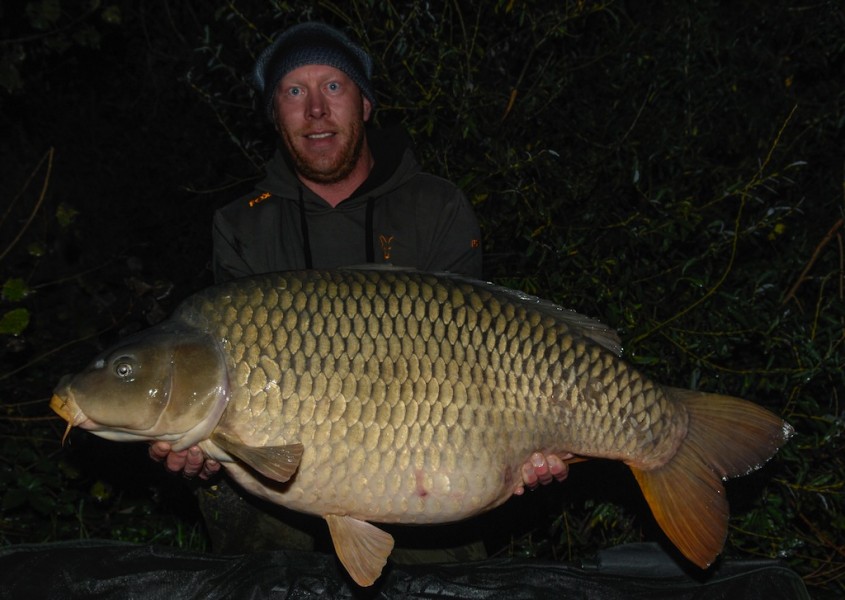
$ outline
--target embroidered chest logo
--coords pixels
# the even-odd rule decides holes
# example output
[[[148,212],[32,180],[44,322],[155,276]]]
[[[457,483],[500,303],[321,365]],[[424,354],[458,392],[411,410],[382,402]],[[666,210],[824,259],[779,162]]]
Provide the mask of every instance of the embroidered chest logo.
[[[249,200],[248,203],[249,207],[252,207],[261,202],[271,197],[271,194],[267,192],[264,192],[257,197]]]
[[[379,241],[381,248],[384,260],[390,260],[392,251],[392,243],[394,239],[394,236],[379,235]]]

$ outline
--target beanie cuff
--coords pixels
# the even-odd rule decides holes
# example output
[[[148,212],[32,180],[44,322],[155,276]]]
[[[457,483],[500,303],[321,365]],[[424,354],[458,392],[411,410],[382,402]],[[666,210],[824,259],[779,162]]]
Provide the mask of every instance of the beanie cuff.
[[[260,55],[253,70],[252,82],[258,93],[267,116],[272,122],[273,116],[273,102],[277,86],[284,76],[295,69],[303,66],[315,64],[326,65],[344,72],[357,86],[375,108],[376,102],[374,91],[370,80],[372,73],[372,59],[361,47],[354,43],[342,32],[326,24],[314,22],[297,25],[284,32]]]

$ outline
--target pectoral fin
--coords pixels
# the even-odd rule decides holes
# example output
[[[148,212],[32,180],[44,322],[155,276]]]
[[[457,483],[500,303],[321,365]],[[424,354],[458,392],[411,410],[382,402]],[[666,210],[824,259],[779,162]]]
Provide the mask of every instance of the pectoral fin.
[[[347,516],[325,515],[329,527],[334,547],[340,560],[354,581],[361,586],[371,586],[380,575],[393,548],[394,542],[392,536],[371,524],[367,522]]]
[[[299,443],[277,446],[255,447],[244,444],[232,436],[218,431],[211,436],[211,440],[228,453],[236,457],[266,477],[281,482],[286,482],[292,477],[299,465],[303,451],[303,445]]]

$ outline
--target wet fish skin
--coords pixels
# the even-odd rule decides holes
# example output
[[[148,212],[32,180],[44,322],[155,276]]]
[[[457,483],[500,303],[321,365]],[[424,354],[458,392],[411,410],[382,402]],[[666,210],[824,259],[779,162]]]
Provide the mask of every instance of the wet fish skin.
[[[113,439],[167,439],[181,448],[198,443],[207,455],[221,461],[231,476],[250,492],[293,509],[325,516],[340,557],[357,582],[368,586],[378,577],[393,541],[369,522],[425,523],[452,522],[496,507],[510,496],[520,468],[533,450],[622,460],[632,468],[659,522],[672,540],[694,562],[703,568],[717,557],[726,534],[728,512],[721,479],[749,472],[767,460],[792,432],[788,425],[771,413],[743,400],[667,388],[656,384],[621,360],[614,332],[586,318],[524,294],[461,278],[408,272],[340,270],[275,274],[236,281],[201,292],[186,301],[154,338],[144,333],[93,365],[114,365],[138,345],[147,351],[143,372],[153,371],[157,354],[174,366],[171,382],[155,389],[201,390],[169,396],[156,426],[132,430],[126,422],[126,403],[138,402],[139,412],[150,413],[149,384],[140,393],[127,391],[134,382],[119,381],[119,393],[103,382],[103,367],[91,369],[58,387],[52,405],[69,422]],[[116,392],[122,396],[120,411],[107,408]],[[180,356],[198,357],[180,374]],[[194,345],[182,343],[189,331]]]
[[[248,472],[235,467],[232,475],[252,492],[295,509],[311,513],[318,504],[328,511],[381,522],[435,523],[471,516],[500,504],[510,496],[520,466],[531,451],[566,452],[660,464],[675,449],[685,424],[677,409],[657,388],[600,346],[551,316],[526,311],[532,304],[506,302],[509,296],[491,286],[474,287],[454,281],[378,273],[339,278],[289,279],[283,289],[261,284],[232,295],[214,293],[181,311],[182,320],[204,328],[208,320],[224,314],[216,336],[230,344],[227,353],[234,358],[230,405],[219,426],[249,445],[274,446],[293,440],[307,440],[297,481],[280,492],[257,486]],[[594,381],[621,386],[620,405]],[[633,419],[613,419],[627,408],[639,409]],[[592,398],[583,403],[582,389]]]

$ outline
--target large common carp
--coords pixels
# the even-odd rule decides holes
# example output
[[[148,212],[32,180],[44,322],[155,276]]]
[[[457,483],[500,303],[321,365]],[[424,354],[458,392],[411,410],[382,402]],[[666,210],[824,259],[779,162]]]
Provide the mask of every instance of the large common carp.
[[[212,287],[185,300],[168,321],[131,337],[96,358],[83,372],[60,383],[50,404],[69,424],[116,441],[167,440],[177,450],[197,444],[249,492],[289,508],[325,517],[340,560],[357,583],[370,586],[378,577],[394,545],[391,536],[370,523],[443,523],[463,519],[498,506],[511,496],[520,468],[533,451],[621,460],[630,466],[658,522],[675,545],[695,564],[705,569],[723,549],[729,515],[722,479],[749,473],[769,459],[793,431],[781,418],[745,400],[660,386],[621,360],[616,333],[589,319],[523,293],[463,278],[402,271],[306,271],[256,276]]]

